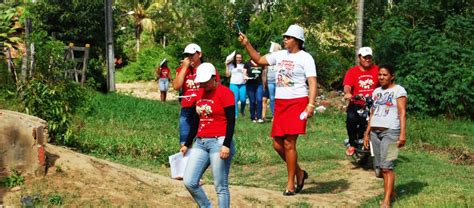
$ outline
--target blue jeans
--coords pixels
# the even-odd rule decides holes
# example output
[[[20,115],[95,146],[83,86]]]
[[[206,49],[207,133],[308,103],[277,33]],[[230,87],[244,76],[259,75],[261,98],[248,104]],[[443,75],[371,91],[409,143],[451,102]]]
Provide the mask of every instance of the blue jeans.
[[[250,119],[252,120],[261,119],[262,117],[262,107],[263,89],[263,85],[261,84],[250,84],[248,85],[247,86],[247,93],[249,98],[250,104]]]
[[[236,119],[238,116],[238,102],[240,99],[241,107],[241,114],[244,115],[246,102],[246,85],[244,84],[230,84],[229,89],[233,92],[234,96],[235,104],[235,113]]]
[[[195,110],[195,107],[182,107],[181,110],[179,119],[180,145],[184,144],[185,143],[190,131],[191,127],[191,126],[193,123],[194,119],[197,119],[197,114]]]
[[[199,185],[199,181],[207,168],[211,166],[215,189],[217,194],[218,204],[218,208],[230,207],[230,196],[228,184],[228,177],[232,158],[235,153],[234,143],[232,142],[230,150],[230,156],[224,160],[220,158],[220,152],[224,138],[220,137],[219,139],[215,138],[197,138],[190,152],[190,156],[186,166],[183,181],[185,186],[199,206],[200,207],[212,207],[211,202],[210,202],[201,186]]]
[[[276,88],[275,83],[267,83],[268,87],[270,102],[270,107],[272,114],[273,116],[274,114],[274,106],[275,96],[275,92]]]

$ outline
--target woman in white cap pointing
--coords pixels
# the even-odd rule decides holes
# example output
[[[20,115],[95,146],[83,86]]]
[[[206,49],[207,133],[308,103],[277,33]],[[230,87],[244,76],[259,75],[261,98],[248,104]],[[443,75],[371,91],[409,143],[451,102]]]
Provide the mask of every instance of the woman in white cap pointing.
[[[307,118],[313,117],[317,87],[316,68],[314,60],[310,54],[304,51],[303,46],[305,40],[304,35],[304,29],[297,25],[291,25],[283,35],[284,41],[284,46],[286,50],[282,50],[268,54],[264,56],[260,56],[243,33],[240,33],[239,40],[254,61],[260,65],[275,65],[277,81],[276,85],[274,117],[271,134],[273,138],[273,146],[275,150],[286,163],[288,175],[287,185],[283,195],[288,196],[294,195],[302,190],[304,185],[304,181],[308,178],[307,172],[301,169],[297,161],[296,143],[299,134],[305,134]]]
[[[193,145],[187,164],[183,178],[185,186],[200,207],[210,207],[212,206],[203,189],[199,184],[199,180],[202,176],[207,168],[211,166],[215,189],[217,194],[218,203],[218,207],[230,207],[230,195],[228,185],[228,177],[232,158],[235,153],[235,148],[232,140],[235,124],[235,103],[232,91],[228,88],[219,84],[216,78],[216,69],[211,63],[203,63],[197,69],[196,77],[193,82],[200,83],[201,89],[197,97],[196,107],[196,111],[199,116],[199,120],[192,124],[190,132],[185,144],[180,150],[183,154]]]

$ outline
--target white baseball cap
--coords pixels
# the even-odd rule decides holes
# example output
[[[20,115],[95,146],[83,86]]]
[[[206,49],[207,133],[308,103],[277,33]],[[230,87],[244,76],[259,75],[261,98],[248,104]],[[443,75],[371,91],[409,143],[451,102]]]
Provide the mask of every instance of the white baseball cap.
[[[305,41],[304,34],[304,29],[298,25],[294,24],[295,25],[290,25],[287,30],[283,35],[284,36],[290,36],[300,40],[304,42]]]
[[[359,49],[358,54],[362,56],[366,56],[371,55],[372,57],[372,49],[369,47],[363,47]]]
[[[183,53],[186,54],[193,54],[197,52],[201,52],[201,47],[198,45],[194,43],[190,43],[192,44],[188,44],[185,48]]]
[[[194,80],[194,82],[199,83],[201,83],[209,81],[212,76],[215,75],[216,75],[216,70],[213,64],[209,63],[203,63],[199,65],[196,72],[196,76]]]

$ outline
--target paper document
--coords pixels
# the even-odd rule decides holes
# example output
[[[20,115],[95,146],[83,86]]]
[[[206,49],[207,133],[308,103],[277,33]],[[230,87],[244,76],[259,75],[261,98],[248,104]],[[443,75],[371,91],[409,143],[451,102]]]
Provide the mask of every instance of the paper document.
[[[160,66],[161,68],[164,64],[165,63],[167,62],[166,57],[165,60],[164,58],[160,64]]]
[[[228,64],[233,61],[236,53],[236,51],[234,51],[226,57],[225,63]]]
[[[271,41],[271,45],[269,51],[270,53],[278,51],[282,49],[281,45],[277,43]]]
[[[183,154],[180,152],[177,153],[173,155],[169,156],[169,160],[171,172],[171,177],[176,179],[177,178],[183,178],[186,165],[189,158],[189,150],[188,152],[183,158]]]

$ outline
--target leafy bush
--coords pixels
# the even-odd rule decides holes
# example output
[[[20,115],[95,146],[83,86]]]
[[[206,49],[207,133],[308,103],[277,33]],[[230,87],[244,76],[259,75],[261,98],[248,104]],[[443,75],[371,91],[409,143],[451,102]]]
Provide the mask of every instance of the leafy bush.
[[[22,176],[20,172],[16,170],[12,170],[12,174],[6,177],[3,181],[3,186],[10,188],[23,185],[25,181],[24,176]]]
[[[140,80],[151,80],[155,79],[155,69],[165,57],[168,61],[168,67],[173,70],[177,65],[178,61],[173,57],[169,55],[163,48],[159,46],[154,46],[156,47],[147,48],[140,51],[137,58],[137,61],[131,63],[122,69],[121,73],[120,71],[121,75],[117,74],[117,82],[128,82]]]
[[[383,63],[391,63],[397,66],[397,82],[407,89],[409,102],[408,109],[422,114],[435,115],[443,114],[452,117],[462,116],[471,118],[474,114],[474,107],[470,104],[474,103],[474,93],[472,89],[474,74],[472,70],[474,51],[474,12],[472,8],[461,2],[445,5],[437,1],[426,1],[417,1],[415,6],[412,1],[403,1],[386,13],[384,18],[379,17],[370,26],[369,33],[374,44],[377,58]]]
[[[64,44],[59,41],[53,40],[47,36],[45,32],[39,31],[32,35],[32,39],[36,45],[36,53],[35,58],[36,62],[36,66],[31,77],[25,82],[19,83],[18,97],[25,112],[32,115],[45,119],[48,123],[48,130],[51,136],[52,142],[67,143],[72,133],[70,126],[72,118],[75,113],[88,98],[88,91],[81,87],[76,83],[66,77],[64,72],[72,67],[72,62],[64,59]]]

